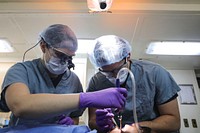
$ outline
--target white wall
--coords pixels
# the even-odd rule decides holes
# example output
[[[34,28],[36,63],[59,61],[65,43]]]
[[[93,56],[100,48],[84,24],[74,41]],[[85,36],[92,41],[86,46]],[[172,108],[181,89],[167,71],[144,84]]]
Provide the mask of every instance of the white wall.
[[[178,84],[191,84],[193,85],[196,98],[197,102],[197,105],[191,105],[181,104],[179,98],[179,106],[181,118],[181,128],[180,132],[183,133],[199,133],[200,131],[200,97],[200,90],[199,90],[195,74],[194,70],[169,70],[169,71],[174,78]],[[193,128],[192,124],[191,119],[196,119],[198,128]],[[184,117],[186,119],[188,119],[189,127],[185,127],[183,121]],[[180,99],[180,94],[179,97]]]
[[[75,70],[71,70],[73,71],[77,74],[83,87],[83,90],[86,91],[87,81],[87,73],[86,75],[87,71],[87,59],[85,58],[75,58],[74,57],[73,62],[75,65]],[[81,117],[79,121],[80,125],[85,124],[83,125],[88,125],[88,110],[86,109]]]

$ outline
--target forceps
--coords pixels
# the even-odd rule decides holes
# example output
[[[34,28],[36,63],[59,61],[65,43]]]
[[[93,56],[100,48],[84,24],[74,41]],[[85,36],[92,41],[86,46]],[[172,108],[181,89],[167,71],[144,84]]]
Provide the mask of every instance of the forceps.
[[[112,122],[114,123],[117,128],[119,128],[119,127],[116,122],[114,118],[112,118]]]
[[[120,111],[118,117],[120,123],[119,128],[121,131],[122,127],[122,115]]]
[[[122,117],[121,112],[119,112],[118,119],[120,123],[119,122],[119,127],[118,125],[114,118],[112,118],[112,122],[116,125],[114,126],[121,130],[122,128]]]

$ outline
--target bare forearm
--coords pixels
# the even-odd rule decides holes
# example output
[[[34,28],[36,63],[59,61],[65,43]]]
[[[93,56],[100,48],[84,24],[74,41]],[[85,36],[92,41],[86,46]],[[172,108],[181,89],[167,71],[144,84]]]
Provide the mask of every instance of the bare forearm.
[[[163,132],[177,131],[180,127],[180,119],[175,117],[175,116],[168,115],[165,115],[161,116],[157,118],[152,121],[146,121],[138,123],[141,125],[139,126],[145,126],[151,128],[152,132],[152,133]]]
[[[13,102],[10,108],[16,116],[22,117],[25,118],[35,118],[46,117],[58,114],[70,110],[77,108],[78,108],[79,104],[79,94],[37,94],[29,94],[25,95],[22,95],[20,99],[16,100],[14,104]]]

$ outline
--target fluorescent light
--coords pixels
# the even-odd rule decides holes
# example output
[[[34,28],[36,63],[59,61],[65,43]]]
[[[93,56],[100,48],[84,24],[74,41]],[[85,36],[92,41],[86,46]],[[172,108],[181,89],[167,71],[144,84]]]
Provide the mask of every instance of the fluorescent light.
[[[94,40],[82,39],[78,39],[78,51],[77,49],[76,53],[87,54],[94,46]]]
[[[162,42],[152,42],[150,43],[148,48],[146,52],[147,54],[160,55],[200,55],[200,42],[184,42],[168,41],[164,41]]]
[[[0,52],[4,53],[9,52],[14,52],[13,46],[12,48],[10,44],[7,40],[3,39],[0,39]]]

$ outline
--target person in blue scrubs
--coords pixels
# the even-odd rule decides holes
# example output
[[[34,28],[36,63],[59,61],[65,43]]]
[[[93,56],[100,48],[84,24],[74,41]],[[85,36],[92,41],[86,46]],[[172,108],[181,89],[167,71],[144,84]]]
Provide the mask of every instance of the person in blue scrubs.
[[[132,49],[128,41],[120,37],[113,35],[107,35],[99,37],[95,41],[95,45],[93,50],[89,53],[89,57],[92,64],[99,70],[91,79],[88,86],[87,92],[93,92],[116,86],[116,78],[117,74],[121,68],[128,68],[133,74],[135,78],[136,94],[136,110],[138,121],[139,126],[144,127],[143,129],[151,129],[152,132],[173,132],[179,130],[180,126],[180,117],[177,100],[177,93],[180,89],[179,87],[170,74],[165,68],[158,64],[149,61],[141,60],[134,60],[130,58]],[[127,130],[135,131],[136,126],[134,121],[133,110],[133,83],[130,74],[126,74],[120,77],[120,86],[126,88],[128,92],[128,97],[127,95],[125,106],[122,111],[122,126],[125,127],[121,130],[128,132]],[[119,125],[118,114],[114,111],[112,112],[108,109],[103,109],[89,108],[89,125],[91,129],[98,129],[99,132],[107,132],[113,129],[113,125],[112,117],[115,116],[115,120]]]
[[[74,57],[78,46],[76,37],[74,33],[68,26],[61,24],[53,24],[46,28],[39,36],[39,43],[44,57],[40,58],[34,59],[30,61],[20,62],[13,65],[7,72],[4,79],[2,86],[1,101],[0,106],[2,110],[12,112],[10,119],[9,126],[28,125],[55,124],[63,124],[70,125],[79,123],[79,116],[81,116],[83,112],[86,107],[96,107],[100,108],[105,107],[113,107],[122,108],[124,103],[127,91],[123,88],[117,91],[116,92],[116,88],[109,88],[105,91],[100,91],[96,93],[83,93],[82,86],[78,77],[75,73],[69,69],[74,67],[74,65],[72,62],[73,55]],[[100,101],[98,99],[102,97],[107,97],[107,99]],[[112,100],[116,101],[114,104]]]

